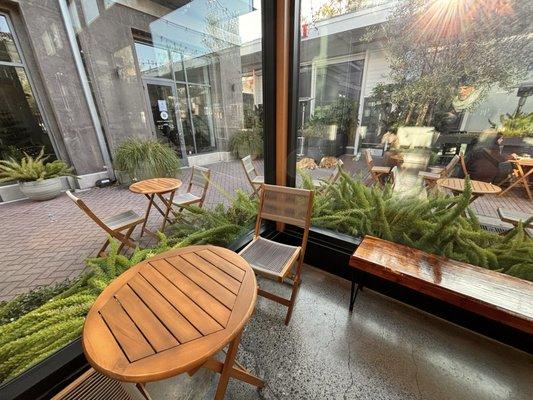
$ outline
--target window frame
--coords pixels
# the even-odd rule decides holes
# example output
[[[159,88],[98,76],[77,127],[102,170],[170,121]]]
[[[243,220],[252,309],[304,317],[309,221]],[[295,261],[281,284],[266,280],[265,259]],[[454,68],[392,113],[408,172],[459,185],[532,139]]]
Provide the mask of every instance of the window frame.
[[[6,20],[7,24],[13,39],[14,44],[20,58],[20,62],[0,61],[0,65],[17,68],[22,68],[28,80],[31,92],[34,98],[40,117],[42,123],[43,133],[46,134],[51,144],[55,157],[60,158],[61,154],[57,143],[55,137],[51,134],[50,125],[47,115],[44,110],[40,97],[36,90],[36,86],[33,78],[28,69],[25,55],[19,40],[17,31],[16,31],[8,12],[0,11],[0,16],[3,16]]]

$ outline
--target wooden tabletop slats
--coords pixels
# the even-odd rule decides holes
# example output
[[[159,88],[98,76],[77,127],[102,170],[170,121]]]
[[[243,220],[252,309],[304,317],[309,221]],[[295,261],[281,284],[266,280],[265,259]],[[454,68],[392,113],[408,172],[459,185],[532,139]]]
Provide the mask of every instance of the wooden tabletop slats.
[[[257,283],[252,269],[244,259],[229,250],[210,246],[192,246],[163,253],[130,268],[108,286],[97,299],[88,314],[83,333],[83,346],[88,360],[95,369],[116,379],[132,382],[148,382],[166,378],[197,368],[238,336],[254,309],[257,293]]]
[[[162,274],[166,276],[176,285],[184,290],[193,301],[218,322],[221,326],[225,326],[231,313],[232,306],[229,308],[219,301],[216,297],[211,295],[200,286],[196,284],[165,260],[158,260],[149,264],[151,265]],[[235,300],[235,296],[231,302],[233,306]]]
[[[156,353],[152,347],[135,324],[114,297],[101,308],[100,313],[104,321],[115,338],[118,344],[125,354],[130,362],[131,362]]]
[[[135,323],[137,327],[156,352],[164,351],[179,344],[178,340],[171,333],[159,320],[154,314],[128,285],[124,285],[120,290],[116,292],[115,297],[126,312]]]
[[[204,335],[207,335],[223,328],[222,326],[176,286],[166,277],[157,270],[152,267],[145,266],[140,273],[151,285],[155,287],[158,292],[177,308],[177,309],[194,327]]]
[[[154,178],[140,181],[132,184],[129,188],[132,192],[142,194],[160,194],[167,193],[174,190],[178,189],[182,183],[179,179],[169,178]]]
[[[214,297],[223,304],[232,310],[236,295],[212,277],[189,262],[181,257],[173,257],[166,259],[169,263],[195,283],[203,287]],[[210,272],[215,268],[213,267],[206,271]]]
[[[206,274],[233,293],[233,294],[237,295],[240,287],[240,282],[234,278],[213,265],[207,261],[203,258],[194,253],[190,253],[182,256],[181,257],[199,270]]]
[[[206,252],[213,253],[223,259],[230,262],[232,265],[238,269],[240,269],[246,273],[247,269],[243,267],[240,263],[241,256],[236,253],[232,252],[229,252],[221,251],[222,249],[215,247],[212,246],[205,250],[206,251],[203,250],[197,253],[204,255],[203,254]]]
[[[487,182],[480,181],[474,180],[470,181],[472,192],[472,194],[476,195],[495,194],[500,193],[501,189],[500,187]],[[442,187],[446,188],[458,193],[464,191],[465,187],[465,179],[455,178],[442,178],[437,181],[437,184]]]
[[[158,292],[142,276],[137,275],[127,283],[139,296],[143,296],[143,300],[148,307],[152,310],[157,310],[157,317],[180,343],[185,343],[203,336],[187,319]]]
[[[208,250],[207,250],[196,253],[201,257],[210,263],[235,279],[241,283],[245,275],[244,271],[237,267],[231,262]]]

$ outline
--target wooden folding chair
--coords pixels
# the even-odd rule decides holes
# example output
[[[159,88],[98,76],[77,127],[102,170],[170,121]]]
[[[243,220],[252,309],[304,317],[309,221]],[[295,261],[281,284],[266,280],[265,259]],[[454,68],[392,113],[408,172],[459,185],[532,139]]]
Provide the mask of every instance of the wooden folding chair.
[[[369,175],[374,183],[379,183],[377,184],[383,185],[384,181],[384,178],[388,177],[391,171],[391,167],[381,166],[375,166],[373,160],[371,153],[369,149],[365,149],[363,153],[364,153],[365,161],[367,165]]]
[[[71,191],[67,191],[66,193],[70,199],[98,225],[112,237],[121,242],[119,249],[119,252],[126,246],[134,249],[140,245],[131,239],[131,236],[136,226],[142,224],[145,218],[140,216],[132,210],[125,211],[107,218],[101,219],[86,205],[84,201],[75,196]],[[103,255],[109,243],[109,237],[98,252],[98,255]]]
[[[460,158],[460,162],[461,168],[465,178],[469,175],[468,170],[466,164],[466,160],[464,154],[461,153],[459,156]]]
[[[202,208],[206,195],[209,186],[211,171],[207,168],[197,166],[193,166],[188,186],[186,193],[175,195],[172,204],[178,207],[180,212],[183,210],[183,206],[195,204]]]
[[[239,254],[248,261],[256,273],[275,280],[281,283],[286,282],[287,279],[291,281],[292,291],[290,299],[284,298],[263,290],[259,289],[258,294],[288,307],[285,324],[289,323],[301,281],[301,272],[308,238],[313,201],[313,192],[308,190],[262,184],[260,195],[260,203],[253,240]],[[300,227],[304,229],[301,246],[292,246],[283,244],[261,237],[260,232],[262,220],[268,220]]]
[[[335,168],[335,172],[331,174],[327,180],[319,179],[313,179],[313,186],[318,189],[318,188],[334,183],[340,178],[341,172],[343,165],[344,164],[342,160],[338,159],[337,164]]]
[[[436,168],[431,172],[423,171],[419,171],[418,176],[422,178],[424,186],[427,188],[431,188],[435,187],[438,179],[449,177],[451,176],[457,164],[460,160],[460,157],[458,155],[454,155],[454,156],[450,161],[444,168],[440,169],[441,168]]]
[[[398,166],[393,166],[389,175],[389,180],[388,180],[391,184],[393,189],[396,189],[397,183],[398,185],[399,177]]]
[[[258,174],[257,170],[254,166],[250,155],[241,159],[242,164],[246,174],[248,180],[252,187],[254,195],[257,195],[259,198],[259,191],[261,186],[264,182],[264,176]]]

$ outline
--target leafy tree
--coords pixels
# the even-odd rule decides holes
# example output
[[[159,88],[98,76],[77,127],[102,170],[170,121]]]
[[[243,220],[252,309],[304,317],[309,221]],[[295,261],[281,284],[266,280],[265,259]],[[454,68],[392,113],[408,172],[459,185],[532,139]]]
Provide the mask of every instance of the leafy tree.
[[[347,13],[356,11],[364,7],[369,0],[329,0],[329,1],[321,5],[317,11],[313,15],[313,20],[316,21],[327,19],[335,16],[340,15]]]
[[[388,54],[391,80],[395,86],[392,96],[393,103],[404,108],[403,116],[404,124],[434,125],[436,115],[452,109],[452,100],[462,91],[476,89],[479,93],[478,101],[482,99],[492,85],[510,89],[526,78],[527,71],[533,62],[532,30],[533,2],[526,0],[475,1],[471,0],[405,0],[398,4],[387,22],[369,32],[367,40],[383,40],[384,47]]]

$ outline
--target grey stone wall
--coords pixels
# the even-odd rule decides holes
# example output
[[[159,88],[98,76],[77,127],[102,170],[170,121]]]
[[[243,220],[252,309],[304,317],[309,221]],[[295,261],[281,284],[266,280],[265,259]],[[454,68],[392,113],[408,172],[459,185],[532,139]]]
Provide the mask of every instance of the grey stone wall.
[[[83,93],[80,80],[75,65],[57,0],[20,0],[20,9],[35,62],[38,70],[34,70],[29,65],[31,77],[40,79],[52,109],[54,115],[47,115],[48,119],[54,118],[54,125],[58,128],[68,156],[77,173],[82,174],[97,172],[103,170],[103,163],[94,128]]]
[[[115,150],[126,137],[148,137],[152,136],[150,125],[151,116],[147,111],[145,96],[139,71],[136,65],[132,27],[144,31],[149,31],[149,24],[157,19],[145,13],[115,3],[110,7],[106,8],[100,3],[99,16],[88,24],[79,1],[76,0],[78,14],[80,18],[81,30],[78,34],[86,65],[91,81],[102,123],[111,151]]]

